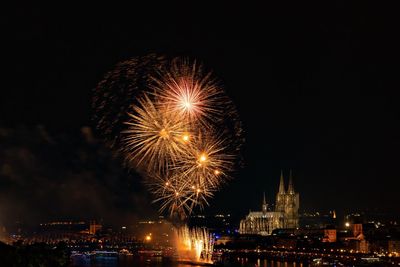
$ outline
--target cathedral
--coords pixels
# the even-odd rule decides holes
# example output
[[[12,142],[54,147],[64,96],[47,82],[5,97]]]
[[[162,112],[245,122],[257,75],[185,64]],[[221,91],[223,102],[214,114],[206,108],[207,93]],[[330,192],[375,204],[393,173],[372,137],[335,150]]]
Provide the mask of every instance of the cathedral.
[[[267,202],[264,194],[263,202],[261,211],[250,211],[248,215],[240,223],[239,234],[247,234],[270,235],[274,229],[281,228],[298,228],[299,222],[298,224],[299,218],[298,214],[299,206],[299,194],[295,192],[293,184],[291,172],[290,172],[288,189],[286,191],[285,189],[283,173],[281,173],[279,188],[276,198],[275,208],[274,211],[269,211]]]

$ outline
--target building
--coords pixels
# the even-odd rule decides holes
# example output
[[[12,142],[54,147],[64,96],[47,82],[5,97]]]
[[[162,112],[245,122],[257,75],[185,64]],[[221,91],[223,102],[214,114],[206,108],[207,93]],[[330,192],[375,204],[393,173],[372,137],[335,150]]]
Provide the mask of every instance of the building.
[[[391,253],[395,253],[396,255],[400,255],[400,240],[389,240],[388,243],[388,252]]]
[[[301,228],[316,229],[321,229],[332,228],[332,227],[337,225],[336,212],[334,211],[329,211],[329,213],[325,212],[314,211],[312,212],[305,212],[299,215],[299,227]]]
[[[239,233],[244,234],[270,235],[274,229],[281,228],[298,228],[299,224],[299,216],[298,212],[299,208],[299,193],[296,193],[294,189],[291,171],[290,173],[288,189],[286,191],[285,189],[283,173],[281,173],[279,188],[276,198],[275,211],[268,211],[268,205],[265,198],[265,193],[264,196],[262,206],[262,210],[254,212],[250,211],[248,215],[240,223]]]
[[[97,232],[102,230],[102,225],[98,223],[95,221],[91,221],[90,224],[89,230],[89,234],[95,235]]]
[[[369,246],[369,242],[367,241],[363,231],[363,224],[359,223],[354,223],[352,226],[352,232],[350,236],[344,237],[343,241],[346,243],[348,248],[363,253],[367,253],[370,251]]]
[[[335,229],[324,229],[324,237],[322,241],[322,242],[333,243],[337,241],[337,230]]]

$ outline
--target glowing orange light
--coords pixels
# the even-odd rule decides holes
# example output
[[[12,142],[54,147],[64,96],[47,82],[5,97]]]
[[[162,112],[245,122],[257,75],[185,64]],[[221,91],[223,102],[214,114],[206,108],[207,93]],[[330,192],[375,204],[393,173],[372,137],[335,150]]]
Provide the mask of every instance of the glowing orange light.
[[[191,102],[187,100],[183,100],[182,102],[182,106],[186,109],[190,109],[192,107],[192,103]]]
[[[215,170],[214,173],[215,174],[217,175],[221,173],[220,172],[219,170]]]
[[[207,159],[207,155],[203,154],[202,154],[199,159],[200,162],[205,162]]]
[[[162,129],[159,133],[161,137],[166,138],[170,137],[169,136],[168,131],[164,129]]]

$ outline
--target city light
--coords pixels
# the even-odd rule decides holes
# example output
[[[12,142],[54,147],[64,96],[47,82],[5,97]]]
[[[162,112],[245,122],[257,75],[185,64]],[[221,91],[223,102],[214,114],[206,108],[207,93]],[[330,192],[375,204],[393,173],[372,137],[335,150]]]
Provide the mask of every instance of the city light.
[[[152,239],[152,233],[149,233],[151,234],[146,235],[145,240],[147,241],[151,241]]]

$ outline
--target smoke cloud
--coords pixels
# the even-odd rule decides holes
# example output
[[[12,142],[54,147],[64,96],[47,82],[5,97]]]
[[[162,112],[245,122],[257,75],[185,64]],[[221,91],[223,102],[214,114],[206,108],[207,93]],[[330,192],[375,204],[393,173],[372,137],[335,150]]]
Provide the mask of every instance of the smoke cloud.
[[[129,172],[123,168],[120,159],[98,140],[94,136],[90,128],[84,127],[80,131],[70,134],[50,134],[42,125],[31,129],[23,126],[11,129],[0,128],[0,215],[0,227],[4,225],[12,228],[17,223],[22,223],[28,226],[34,226],[39,223],[51,220],[103,220],[104,223],[113,225],[128,224],[136,219],[156,215],[156,207],[150,204],[151,200],[144,189],[137,174]]]

